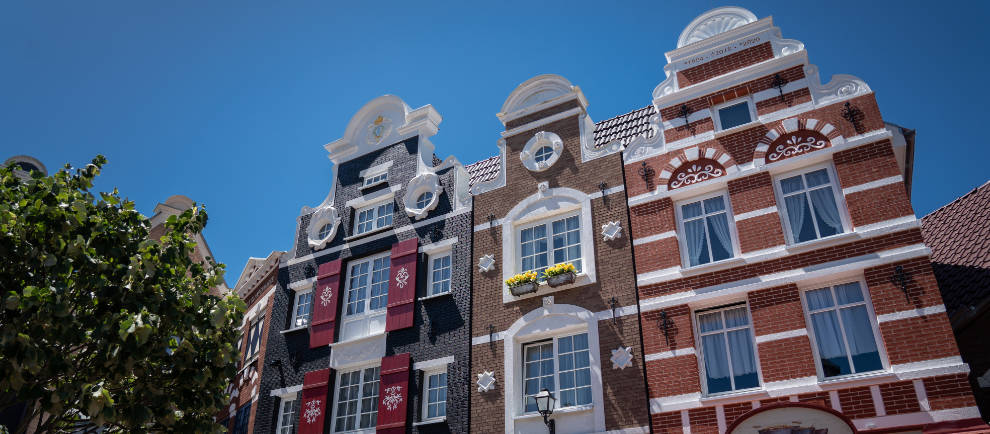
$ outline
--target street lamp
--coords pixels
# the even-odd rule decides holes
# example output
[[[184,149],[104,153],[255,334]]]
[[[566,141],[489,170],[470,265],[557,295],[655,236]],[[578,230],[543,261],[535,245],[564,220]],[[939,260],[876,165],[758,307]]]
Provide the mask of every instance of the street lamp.
[[[555,421],[547,418],[553,413],[555,399],[552,394],[548,389],[545,388],[535,396],[539,414],[543,417],[545,425],[547,426],[550,434],[555,434]]]

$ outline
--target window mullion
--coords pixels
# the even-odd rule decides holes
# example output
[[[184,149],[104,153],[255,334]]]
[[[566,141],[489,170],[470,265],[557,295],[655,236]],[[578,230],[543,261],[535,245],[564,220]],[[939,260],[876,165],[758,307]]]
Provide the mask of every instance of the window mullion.
[[[723,340],[725,347],[725,352],[727,356],[727,367],[729,372],[730,386],[733,391],[736,389],[734,379],[734,375],[732,363],[732,355],[730,349],[728,337],[728,329],[724,328],[722,332]],[[725,320],[725,310],[720,312],[723,321],[723,325],[728,324]]]
[[[553,391],[556,396],[557,400],[560,400],[559,390],[560,384],[559,354],[558,339],[560,339],[555,337],[553,340],[553,358],[554,374],[553,376],[554,380]]]
[[[835,303],[834,308],[836,319],[839,325],[840,332],[845,348],[848,362],[850,367],[851,373],[855,373],[856,369],[852,359],[851,351],[846,334],[841,314],[840,306],[834,290],[834,286],[829,287],[832,294],[833,299]]]

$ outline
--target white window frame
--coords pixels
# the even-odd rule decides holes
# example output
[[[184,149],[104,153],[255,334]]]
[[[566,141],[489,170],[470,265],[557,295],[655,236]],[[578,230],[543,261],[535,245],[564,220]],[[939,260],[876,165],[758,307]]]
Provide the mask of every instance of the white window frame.
[[[342,341],[357,339],[373,335],[384,333],[385,323],[385,317],[387,309],[387,294],[385,295],[386,301],[381,307],[375,310],[370,310],[371,291],[374,268],[374,260],[386,257],[389,263],[389,271],[386,275],[384,281],[387,287],[390,283],[390,250],[381,253],[367,256],[346,263],[344,289],[341,294],[343,298],[341,305],[340,320],[340,335]],[[347,314],[348,296],[351,289],[351,274],[354,266],[366,262],[368,263],[367,291],[363,301],[364,307],[363,313]],[[356,336],[347,337],[355,326],[360,330]],[[375,320],[379,320],[380,330],[373,330],[372,326],[376,324]]]
[[[449,382],[450,378],[446,364],[422,370],[422,376],[423,380],[422,395],[421,422],[437,422],[446,420],[447,408],[447,402],[449,402]],[[429,399],[429,377],[440,374],[448,374],[444,387],[447,391],[446,397],[443,403],[444,411],[444,415],[432,418],[428,417]]]
[[[355,366],[337,370],[334,386],[333,400],[330,404],[333,406],[331,413],[331,433],[375,433],[377,424],[377,414],[379,410],[377,406],[380,397],[378,394],[380,390],[381,370],[379,364],[369,364],[367,365]],[[354,430],[340,431],[336,431],[337,415],[336,413],[339,396],[341,380],[341,376],[345,374],[349,374],[356,371],[360,372],[360,386],[358,391],[357,408],[357,413],[352,416],[356,418]],[[378,376],[374,381],[379,382],[379,386],[374,389],[376,394],[374,400],[376,404],[376,423],[369,427],[365,428],[360,428],[360,418],[363,412],[362,403],[363,399],[362,392],[365,384],[364,371],[373,368],[378,368]]]
[[[756,105],[750,95],[748,95],[743,97],[734,99],[733,100],[716,105],[711,108],[711,112],[715,125],[716,131],[723,131],[732,130],[750,125],[758,121],[758,118],[756,110]],[[749,122],[728,128],[723,128],[720,117],[719,111],[724,108],[736,105],[744,102],[747,104],[751,119]]]
[[[689,198],[675,202],[675,212],[677,223],[677,228],[679,236],[677,237],[680,250],[681,260],[684,269],[705,267],[732,261],[740,257],[741,249],[739,246],[739,237],[735,222],[731,201],[727,190],[721,190]],[[684,220],[681,207],[688,204],[699,202],[719,196],[722,196],[725,206],[725,212],[729,227],[731,240],[730,245],[732,257],[716,261],[713,259],[707,263],[695,265],[690,265],[690,260],[687,243],[686,231],[684,225]],[[708,240],[709,257],[712,258],[711,245],[711,239],[709,236]],[[707,223],[705,226],[706,236],[708,235]],[[703,212],[701,219],[708,215]],[[698,219],[697,216],[691,220]]]
[[[698,353],[699,373],[703,396],[718,396],[749,392],[764,389],[764,380],[760,360],[759,349],[750,308],[748,300],[731,304],[692,310],[692,325],[694,336],[696,352]],[[744,306],[749,323],[744,327],[735,327],[731,329],[724,327],[720,331],[704,333],[705,335],[714,334],[725,334],[729,331],[749,328],[752,341],[754,360],[758,382],[758,386],[745,389],[734,389],[721,392],[709,393],[707,383],[704,348],[702,344],[702,334],[700,327],[699,315],[740,308]],[[730,380],[734,385],[734,380],[731,376],[732,369],[730,360],[729,366],[730,372]]]
[[[451,293],[453,289],[453,278],[454,262],[451,248],[443,251],[428,254],[428,280],[426,297],[440,296],[441,295]],[[450,271],[450,276],[447,280],[447,290],[442,292],[434,292],[433,289],[434,283],[439,283],[434,280],[434,260],[443,258],[448,256],[451,264],[447,267]]]
[[[276,428],[275,432],[278,434],[290,434],[298,431],[299,411],[300,411],[301,397],[299,392],[291,394],[280,396],[279,409]],[[286,404],[295,409],[295,412],[289,420],[289,425],[283,425],[283,421],[285,416]]]
[[[264,313],[260,313],[254,318],[252,318],[249,322],[247,337],[246,349],[243,360],[245,365],[255,360],[260,353],[264,338]],[[258,325],[258,342],[256,347],[252,348],[251,342],[253,337],[253,333],[255,325]]]
[[[834,166],[829,162],[824,162],[781,173],[773,174],[772,179],[776,202],[787,246],[802,245],[835,238],[851,232],[852,228],[844,196],[839,185]],[[788,211],[781,188],[781,180],[825,168],[829,176],[835,202],[842,226],[842,231],[829,236],[800,242],[795,242],[790,225]],[[801,193],[806,194],[807,188]],[[815,226],[816,234],[819,229]],[[814,219],[814,210],[811,215]]]
[[[585,330],[571,331],[561,334],[522,343],[520,347],[520,358],[521,362],[517,368],[519,372],[519,402],[517,410],[521,415],[536,414],[536,412],[527,412],[525,408],[526,402],[525,383],[526,379],[525,368],[527,347],[546,344],[548,341],[552,342],[553,351],[554,381],[554,390],[550,390],[556,400],[554,410],[587,408],[593,406],[595,402],[595,381],[594,377],[595,359],[593,344],[590,332]],[[588,335],[589,372],[592,401],[587,404],[581,404],[565,407],[560,407],[560,371],[559,362],[560,354],[558,342],[561,338],[571,337],[583,334]]]
[[[815,366],[819,382],[828,382],[858,377],[874,375],[885,372],[890,372],[890,367],[884,342],[881,338],[877,317],[873,306],[869,288],[866,284],[865,278],[861,276],[857,278],[838,279],[801,284],[800,288],[802,308],[806,323],[806,328],[812,348]],[[837,302],[834,298],[834,287],[839,285],[858,282],[863,295],[864,303],[873,332],[874,339],[876,343],[882,367],[880,370],[825,377],[821,367],[821,361],[813,324],[811,320],[811,313],[807,300],[806,292],[829,287],[833,293],[833,299]],[[843,334],[843,343],[848,354],[849,349],[846,341],[847,337]],[[844,325],[840,323],[841,330],[844,334]],[[830,309],[838,309],[837,305]],[[849,367],[854,368],[852,363]]]
[[[314,299],[311,297],[315,294],[313,289],[296,291],[292,307],[292,316],[289,329],[306,327],[310,324],[312,317]],[[299,306],[300,298],[306,295],[310,295],[309,304],[309,312],[306,318],[306,322],[303,324],[297,324],[297,320],[299,319],[299,314],[298,310]]]
[[[395,204],[391,197],[388,199],[355,209],[352,231],[353,236],[368,234],[394,226],[395,214]],[[367,230],[359,232],[360,220],[360,214],[366,211],[373,211],[373,216],[371,220],[373,226]],[[392,222],[379,225],[378,221],[384,216],[378,212],[380,206],[392,205],[391,216]]]
[[[586,274],[587,265],[584,248],[586,241],[594,242],[591,240],[585,240],[583,222],[580,210],[558,214],[532,222],[517,226],[515,230],[515,244],[514,248],[517,253],[515,267],[518,274],[529,270],[523,270],[522,261],[522,231],[544,225],[547,229],[547,244],[548,268],[558,264],[553,259],[553,250],[554,252],[553,239],[554,235],[552,225],[555,221],[565,220],[572,217],[576,217],[579,224],[578,232],[579,236],[579,249],[581,252],[581,257],[567,261],[569,263],[578,260],[581,262],[581,271],[577,274],[581,275]]]
[[[371,167],[360,172],[359,175],[361,178],[361,189],[369,188],[375,186],[388,182],[388,170],[394,162],[390,161]],[[381,175],[385,175],[380,179],[375,179]]]

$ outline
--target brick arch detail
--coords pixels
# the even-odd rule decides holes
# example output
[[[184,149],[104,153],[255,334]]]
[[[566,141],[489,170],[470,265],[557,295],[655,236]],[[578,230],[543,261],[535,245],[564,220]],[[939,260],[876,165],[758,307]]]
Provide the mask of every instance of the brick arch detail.
[[[739,169],[733,158],[725,151],[712,146],[696,146],[682,150],[669,160],[659,175],[658,182],[658,190],[662,192],[687,186],[736,173]],[[677,180],[676,176],[691,170],[695,162],[703,171],[708,165],[712,165],[712,170],[700,179],[694,182],[683,183],[673,186]]]
[[[758,167],[767,164],[767,155],[772,144],[788,134],[804,130],[816,133],[808,136],[822,135],[827,139],[823,147],[806,147],[802,150],[791,153],[784,157],[778,159],[777,161],[793,156],[800,155],[820,148],[829,147],[845,143],[845,140],[837,128],[830,124],[816,119],[807,119],[791,118],[782,121],[768,131],[760,140],[754,152],[754,165]]]

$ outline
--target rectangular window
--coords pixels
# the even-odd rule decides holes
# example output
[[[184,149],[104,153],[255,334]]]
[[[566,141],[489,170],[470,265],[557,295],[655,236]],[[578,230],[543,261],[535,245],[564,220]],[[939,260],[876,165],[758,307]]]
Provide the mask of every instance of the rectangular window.
[[[792,242],[799,243],[835,235],[843,232],[843,225],[840,210],[836,201],[834,180],[828,168],[820,168],[800,174],[783,178],[778,181],[779,194],[783,197],[785,222]]]
[[[248,430],[251,407],[251,403],[250,402],[237,410],[237,413],[235,417],[234,427],[231,431],[232,434],[246,434]]]
[[[429,295],[436,295],[450,292],[451,276],[451,254],[448,252],[437,257],[431,257],[431,269],[429,291]]]
[[[725,130],[752,122],[753,116],[750,105],[748,100],[731,103],[721,107],[716,110],[720,130]]]
[[[731,217],[726,205],[728,201],[724,193],[720,195],[680,205],[678,209],[682,234],[682,247],[689,266],[695,266],[731,258],[735,255],[732,238],[732,230],[730,225]]]
[[[446,371],[441,371],[437,372],[424,372],[424,400],[425,408],[423,414],[423,420],[429,420],[445,418],[446,414],[447,380],[447,375]]]
[[[382,172],[377,174],[365,177],[362,187],[366,187],[372,186],[386,181],[388,173],[387,172]]]
[[[292,327],[302,327],[308,325],[312,312],[314,291],[310,290],[311,291],[297,292],[295,298],[295,307],[293,311]]]
[[[868,305],[859,282],[853,282],[807,291],[805,295],[810,323],[814,332],[814,338],[823,377],[830,377],[882,370],[883,366],[878,348],[876,333],[874,328],[875,320]]]
[[[367,336],[384,331],[384,316],[387,305],[389,287],[390,255],[386,253],[358,260],[349,264],[345,292],[340,339],[345,340]]]
[[[374,428],[377,422],[377,412],[379,381],[379,367],[373,367],[339,374],[336,400],[334,424],[334,432],[343,432],[369,428]]]
[[[582,269],[581,256],[580,221],[579,215],[571,216],[539,224],[520,230],[520,250],[521,266],[520,271],[536,271],[541,274],[549,265],[555,265],[561,263],[572,263],[579,273]],[[551,239],[552,244],[548,244],[548,235]],[[550,255],[552,248],[552,264]]]
[[[298,394],[293,397],[284,397],[281,402],[278,419],[278,425],[276,429],[277,434],[296,434],[299,417],[300,401]]]
[[[366,233],[378,229],[384,228],[392,225],[393,213],[393,202],[387,202],[356,210],[356,218],[355,222],[354,235]]]
[[[591,404],[591,377],[588,335],[585,333],[576,335],[556,338],[524,346],[524,360],[523,364],[524,384],[523,391],[524,411],[528,413],[537,411],[535,396],[546,388],[557,398],[557,408],[561,408]]]
[[[759,381],[754,350],[754,340],[746,305],[734,306],[697,313],[698,330],[707,389],[707,393],[711,394],[759,387]]]
[[[245,354],[245,361],[250,360],[257,355],[260,350],[260,345],[262,336],[264,319],[263,314],[259,314],[257,318],[252,323],[249,329],[249,335],[248,345]]]

